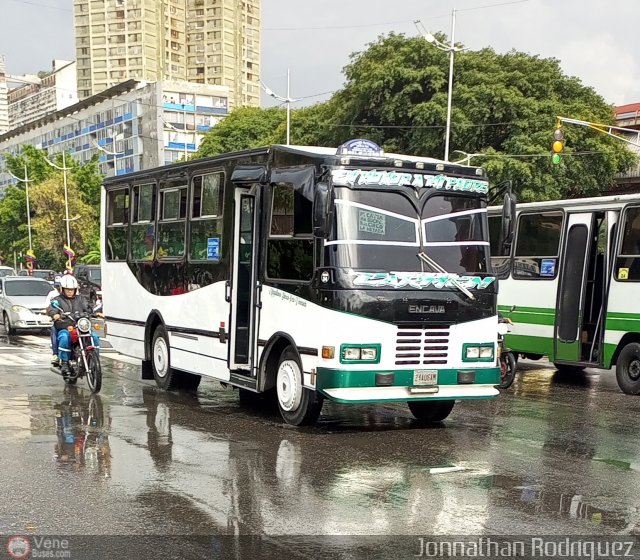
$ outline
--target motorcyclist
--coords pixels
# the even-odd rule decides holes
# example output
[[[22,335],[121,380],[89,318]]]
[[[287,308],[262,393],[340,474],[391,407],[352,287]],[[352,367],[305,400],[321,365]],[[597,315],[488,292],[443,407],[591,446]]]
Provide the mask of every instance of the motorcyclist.
[[[70,275],[64,275],[60,281],[62,292],[59,296],[53,299],[47,313],[52,317],[57,334],[58,348],[58,355],[60,362],[61,372],[64,377],[69,373],[69,360],[71,356],[71,334],[68,328],[74,324],[64,313],[91,315],[92,309],[90,305],[84,297],[78,294],[78,284],[76,278]],[[99,349],[99,335],[92,331],[93,345]]]

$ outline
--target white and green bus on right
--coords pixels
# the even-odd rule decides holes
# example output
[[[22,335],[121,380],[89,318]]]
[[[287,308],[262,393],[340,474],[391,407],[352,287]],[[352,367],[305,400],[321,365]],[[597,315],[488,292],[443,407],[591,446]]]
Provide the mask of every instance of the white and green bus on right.
[[[498,309],[515,322],[506,342],[515,352],[534,359],[546,356],[560,371],[577,371],[587,367],[608,369],[615,366],[617,381],[622,391],[628,394],[640,394],[640,194],[520,204],[516,206],[516,229],[509,248],[502,249],[505,233],[502,227],[502,207],[489,207],[489,217],[492,263],[495,275],[499,278]]]

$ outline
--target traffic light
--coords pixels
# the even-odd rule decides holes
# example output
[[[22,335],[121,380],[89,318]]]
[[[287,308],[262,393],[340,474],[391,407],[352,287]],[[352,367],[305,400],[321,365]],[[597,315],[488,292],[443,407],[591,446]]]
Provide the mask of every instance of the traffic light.
[[[564,133],[561,127],[561,123],[557,123],[556,128],[554,132],[554,141],[552,145],[552,163],[555,165],[559,164],[561,160],[561,155],[560,155],[564,148]]]

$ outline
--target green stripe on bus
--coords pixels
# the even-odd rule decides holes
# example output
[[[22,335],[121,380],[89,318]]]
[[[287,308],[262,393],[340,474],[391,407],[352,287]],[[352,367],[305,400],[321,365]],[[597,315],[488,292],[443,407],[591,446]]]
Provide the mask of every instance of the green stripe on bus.
[[[611,311],[607,313],[607,318],[622,319],[632,319],[639,320],[640,322],[640,314],[636,313],[627,313],[611,312]]]
[[[551,359],[553,355],[553,337],[543,337],[509,334],[506,337],[506,346],[516,352],[525,353],[547,355]]]
[[[605,326],[606,330],[620,331],[631,332],[640,332],[640,318],[636,319],[628,319],[610,318],[608,315]]]
[[[376,373],[394,373],[394,386],[406,387],[414,385],[413,380],[414,370],[432,370],[438,372],[438,385],[458,385],[457,378],[458,371],[475,371],[475,384],[494,385],[500,383],[500,369],[496,367],[482,368],[470,364],[464,367],[453,369],[440,369],[434,366],[425,365],[409,370],[385,370],[381,369],[371,370],[348,370],[324,368],[318,367],[317,372],[316,389],[320,391],[335,388],[376,388]]]

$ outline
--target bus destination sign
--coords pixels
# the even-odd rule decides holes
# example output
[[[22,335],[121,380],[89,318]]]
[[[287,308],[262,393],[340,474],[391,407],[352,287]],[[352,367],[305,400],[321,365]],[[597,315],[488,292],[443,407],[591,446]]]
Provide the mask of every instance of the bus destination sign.
[[[443,174],[431,175],[416,173],[354,169],[350,170],[342,169],[333,169],[332,174],[333,184],[337,186],[410,186],[420,188],[432,188],[440,190],[448,190],[484,194],[488,193],[489,187],[488,181],[484,180],[452,177]]]

